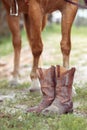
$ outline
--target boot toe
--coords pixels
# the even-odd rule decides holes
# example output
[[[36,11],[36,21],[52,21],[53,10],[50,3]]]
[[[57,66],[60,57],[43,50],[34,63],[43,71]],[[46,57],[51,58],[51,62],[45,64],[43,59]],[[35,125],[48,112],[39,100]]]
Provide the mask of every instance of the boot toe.
[[[41,113],[46,116],[50,116],[54,114],[58,113],[59,110],[58,109],[56,106],[49,106],[48,108],[44,109]]]
[[[34,107],[29,108],[26,110],[26,114],[27,113],[35,112],[36,111],[38,107],[36,106]]]

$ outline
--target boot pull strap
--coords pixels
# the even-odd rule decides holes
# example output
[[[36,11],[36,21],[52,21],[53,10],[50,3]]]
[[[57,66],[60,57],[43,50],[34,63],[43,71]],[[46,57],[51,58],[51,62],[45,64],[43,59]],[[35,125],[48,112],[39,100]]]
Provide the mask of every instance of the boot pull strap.
[[[57,68],[57,77],[60,77],[60,65],[58,65]]]
[[[65,85],[68,86],[70,82],[69,77],[70,77],[68,72],[65,76]]]
[[[41,68],[38,68],[37,70],[38,78],[43,78],[43,73]]]

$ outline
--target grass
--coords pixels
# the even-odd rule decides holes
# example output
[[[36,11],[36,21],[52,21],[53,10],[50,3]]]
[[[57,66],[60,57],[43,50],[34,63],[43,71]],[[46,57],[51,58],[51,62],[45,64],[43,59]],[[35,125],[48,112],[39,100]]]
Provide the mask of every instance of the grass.
[[[87,96],[87,85],[84,89],[79,87],[76,88],[77,96],[73,98],[74,103],[79,101],[80,105],[75,108],[74,107],[74,111],[77,112],[73,114],[61,115],[62,116],[55,115],[46,117],[40,114],[34,114],[30,113],[26,114],[24,108],[21,108],[21,106],[29,107],[33,105],[34,106],[36,106],[41,100],[41,95],[40,95],[37,93],[31,94],[28,92],[28,88],[30,85],[29,83],[25,83],[19,86],[18,88],[10,87],[9,86],[8,82],[4,80],[5,81],[0,81],[0,94],[9,95],[12,93],[15,94],[14,99],[9,98],[4,100],[4,102],[0,102],[0,130],[83,130],[81,129],[87,130],[87,100],[86,102]],[[87,84],[87,83],[85,84],[86,86]],[[76,84],[75,86],[77,86]]]
[[[12,53],[13,52],[12,39],[11,35],[9,35],[9,36],[5,38],[1,38],[0,41],[0,57],[3,56],[5,56]],[[26,35],[24,29],[21,33],[22,39],[22,46],[26,45],[27,37],[26,39]]]
[[[13,48],[11,42],[11,38],[9,37],[10,38],[6,38],[1,41],[0,42],[0,58],[2,56],[6,56],[6,55],[11,53],[13,50]]]
[[[31,113],[25,114],[25,109],[28,107],[34,106],[38,104],[41,100],[42,97],[38,93],[30,94],[28,90],[29,86],[30,88],[30,83],[26,82],[16,87],[11,87],[9,86],[9,82],[7,80],[4,80],[0,81],[0,96],[11,96],[6,98],[5,98],[3,102],[0,102],[0,130],[87,130],[87,83],[81,84],[79,80],[79,85],[75,83],[75,86],[77,94],[73,99],[74,104],[76,104],[76,105],[74,109],[74,113],[72,114],[63,115],[59,116],[57,115],[46,117],[42,115],[34,114]],[[60,36],[61,31],[60,26],[56,25],[52,25],[51,27],[47,27],[44,31],[42,35],[44,43],[44,47],[43,58],[44,65],[54,64],[62,64],[62,57],[60,49],[60,44],[57,43],[59,43],[61,39],[61,34]],[[82,59],[84,58],[87,52],[87,45],[86,43],[87,39],[86,35],[87,33],[87,29],[83,27],[77,29],[74,25],[72,31],[72,46],[71,57],[70,63],[73,65],[87,66],[87,60]],[[0,43],[0,55],[3,56],[12,53],[13,49],[12,50],[11,39],[10,37],[7,39],[3,39]],[[22,38],[23,44],[23,46],[25,46],[27,42],[26,36],[24,31],[22,32],[23,40]]]
[[[41,116],[34,115],[36,114],[22,115],[22,113],[21,113],[20,112],[18,116],[14,115],[14,121],[13,123],[12,117],[8,118],[8,121],[3,120],[5,121],[3,122],[2,120],[2,124],[3,123],[5,124],[2,126],[0,125],[1,126],[1,130],[20,130],[18,129],[25,130],[33,130],[31,129],[36,130],[82,130],[83,127],[85,129],[83,130],[87,130],[86,124],[87,122],[85,119],[77,117],[73,115],[66,115],[68,116],[64,115],[60,117],[61,118],[55,117],[52,118],[48,117],[46,118],[40,115]],[[20,113],[21,115],[20,117]],[[25,126],[27,127],[24,127]]]
[[[87,83],[85,83],[83,87],[79,88],[81,87],[76,87],[77,95],[74,99],[75,102],[79,103],[79,104],[76,109],[76,110],[81,112],[82,113],[86,113],[87,115],[87,101],[86,103],[87,97]]]

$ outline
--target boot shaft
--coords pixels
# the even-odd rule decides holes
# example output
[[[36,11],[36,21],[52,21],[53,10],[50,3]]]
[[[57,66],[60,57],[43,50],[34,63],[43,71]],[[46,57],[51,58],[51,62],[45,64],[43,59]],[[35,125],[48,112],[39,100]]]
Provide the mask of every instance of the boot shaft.
[[[54,100],[51,105],[42,111],[43,116],[44,115],[48,115],[57,114],[59,115],[71,112],[73,112],[73,104],[71,96],[72,92],[72,86],[73,80],[75,69],[76,68],[69,69],[71,70],[66,70],[65,68],[60,66],[56,66],[55,70],[56,84],[55,91],[55,95],[56,95]]]
[[[71,68],[70,70],[67,70],[59,66],[57,66],[56,69],[56,96],[62,103],[72,100],[72,88],[73,80],[74,76],[75,68]],[[62,74],[61,72],[62,69]]]
[[[51,105],[52,101],[53,103],[54,98],[54,94],[55,80],[55,67],[53,66],[48,69],[44,69],[40,68],[37,70],[37,74],[41,85],[42,97],[42,99],[39,105],[35,107],[30,108],[26,111],[29,112],[38,112],[39,113],[44,109],[50,105]]]
[[[37,71],[38,77],[41,85],[41,89],[43,96],[45,96],[48,97],[46,96],[54,98],[54,94],[55,80],[55,67],[53,66],[49,67],[51,68],[45,69],[39,68]]]

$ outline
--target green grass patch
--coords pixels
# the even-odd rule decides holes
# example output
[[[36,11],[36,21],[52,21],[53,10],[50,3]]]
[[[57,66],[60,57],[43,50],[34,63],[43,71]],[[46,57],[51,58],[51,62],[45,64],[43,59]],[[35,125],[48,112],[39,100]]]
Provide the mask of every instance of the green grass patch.
[[[80,100],[85,100],[86,102],[87,98],[87,83],[84,83],[86,84],[82,87],[81,88],[79,87],[76,88],[77,96],[74,98],[77,100],[82,99]]]
[[[74,116],[75,115],[63,115],[59,117],[55,116],[51,118],[52,117],[45,117],[41,115],[31,114],[27,114],[27,115],[20,112],[17,112],[16,115],[11,116],[9,117],[5,117],[0,119],[0,128],[1,128],[0,130],[20,130],[18,129],[25,130],[83,130],[81,129],[87,130],[87,119]],[[7,116],[6,114],[5,116]]]
[[[74,116],[75,115],[63,115],[60,122],[59,123],[60,129],[58,130],[83,130],[81,129],[87,130],[87,125],[86,127],[87,120],[83,118]],[[57,130],[57,129],[56,128],[56,130]]]
[[[11,93],[15,94],[14,98],[13,99],[9,99],[9,98],[4,100],[4,102],[0,102],[0,130],[87,130],[87,114],[86,116],[87,109],[87,105],[86,101],[87,97],[87,87],[85,88],[76,88],[77,95],[74,99],[74,102],[78,102],[77,101],[81,104],[76,108],[75,108],[77,112],[80,112],[81,114],[79,117],[78,113],[76,116],[73,112],[73,114],[62,115],[60,116],[56,115],[52,115],[47,117],[42,115],[43,114],[38,114],[30,113],[26,114],[25,111],[27,109],[16,108],[19,106],[25,106],[29,107],[38,105],[42,99],[40,94],[39,96],[38,93],[29,93],[28,89],[28,85],[31,85],[27,83],[28,84],[24,83],[24,84],[19,86],[19,88],[15,88],[15,87],[12,88],[8,86],[8,82],[6,81],[0,81],[1,86],[0,89],[0,95],[1,93],[4,95],[10,95]],[[85,112],[85,116],[83,115]],[[87,85],[86,83],[85,86]],[[3,92],[4,90],[4,94]]]
[[[76,90],[77,94],[73,99],[74,103],[78,104],[76,108],[76,111],[81,113],[85,113],[83,114],[87,115],[87,83],[85,83],[83,87],[79,88],[81,87],[76,87]]]
[[[76,27],[75,25],[73,26],[72,27],[72,35],[78,35],[84,37],[86,37],[87,32],[87,28],[84,26]]]
[[[19,90],[24,88],[28,88],[30,85],[30,83],[29,82],[25,82],[17,86],[13,87],[10,86],[10,81],[4,80],[0,80],[0,89],[5,88],[12,88],[16,90],[16,89]]]
[[[5,38],[1,38],[0,43],[0,57],[3,56],[5,56],[13,52],[12,38],[11,35],[10,36]],[[27,39],[26,34],[24,30],[23,29],[21,33],[22,41],[22,46],[25,46],[26,45]]]
[[[13,51],[13,49],[11,41],[11,37],[6,38],[8,37],[4,38],[2,39],[4,40],[0,41],[0,57],[3,56],[5,56],[9,54]]]

